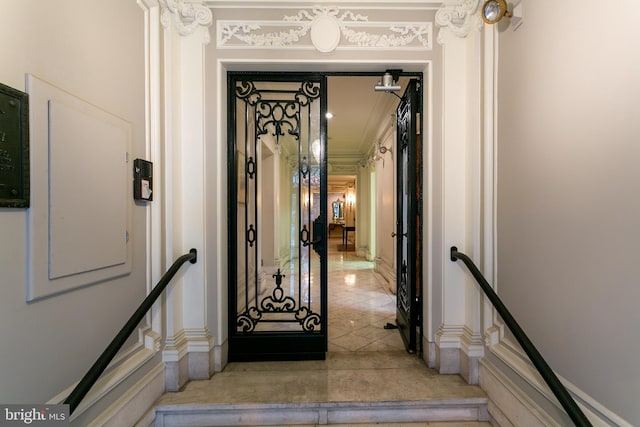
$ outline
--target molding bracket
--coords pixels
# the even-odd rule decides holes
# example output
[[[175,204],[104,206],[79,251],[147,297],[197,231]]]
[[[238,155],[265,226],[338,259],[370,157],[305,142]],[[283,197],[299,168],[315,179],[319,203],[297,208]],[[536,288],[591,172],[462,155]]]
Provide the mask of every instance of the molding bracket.
[[[440,45],[444,44],[443,30],[448,30],[457,37],[464,38],[468,36],[473,29],[478,30],[482,28],[482,21],[477,13],[479,8],[480,0],[458,0],[455,2],[446,2],[436,11],[435,20],[436,25],[440,27],[437,40]]]
[[[164,28],[168,28],[171,20],[175,23],[177,31],[181,36],[186,36],[195,32],[198,28],[203,27],[206,29],[205,44],[209,44],[210,38],[208,28],[213,24],[213,14],[209,8],[198,2],[193,2],[186,0],[160,0],[160,4],[162,9],[161,18],[161,22]]]

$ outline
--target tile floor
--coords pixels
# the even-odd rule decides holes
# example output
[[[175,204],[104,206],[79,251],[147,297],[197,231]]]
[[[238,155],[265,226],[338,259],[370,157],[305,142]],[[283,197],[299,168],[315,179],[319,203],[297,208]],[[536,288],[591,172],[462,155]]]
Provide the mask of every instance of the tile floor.
[[[384,325],[395,322],[395,296],[389,292],[388,286],[380,276],[373,271],[373,263],[358,257],[354,251],[345,252],[336,250],[341,239],[330,238],[329,242],[328,271],[328,352],[353,351],[379,351],[402,350],[404,346],[397,330],[384,329]]]

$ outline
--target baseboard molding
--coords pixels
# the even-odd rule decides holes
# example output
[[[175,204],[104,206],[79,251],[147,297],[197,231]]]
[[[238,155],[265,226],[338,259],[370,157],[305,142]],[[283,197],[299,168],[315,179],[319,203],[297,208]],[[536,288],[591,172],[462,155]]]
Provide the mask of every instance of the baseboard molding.
[[[495,418],[492,412],[492,404],[489,405],[489,412],[497,421],[502,417],[515,425],[539,425],[520,422],[523,418],[539,420],[541,426],[558,426],[562,425],[543,409],[523,390],[510,380],[508,375],[502,371],[500,367],[485,357],[481,360],[480,375],[480,387],[488,393],[491,402],[501,409]],[[528,359],[525,354],[507,339],[503,338],[500,342],[490,348],[491,353],[499,359],[509,370],[511,375],[516,375],[536,394],[535,398],[556,409],[563,412],[561,405]],[[631,427],[633,426],[621,418],[582,391],[573,384],[555,373],[581,409],[594,426],[608,426]],[[504,422],[495,425],[505,426]]]
[[[144,347],[138,344],[134,346],[135,351],[125,351],[126,357],[122,356],[118,357],[98,380],[77,407],[70,419],[72,421],[89,409],[123,382],[155,356],[157,352]],[[62,403],[74,389],[79,382],[76,382],[51,399],[46,403],[55,404]]]
[[[221,372],[225,368],[228,363],[228,340],[226,340],[220,345],[214,345],[213,354],[213,364],[214,372]]]
[[[169,391],[178,391],[189,379],[208,379],[214,370],[214,351],[213,340],[206,328],[204,329],[198,329],[180,330],[174,337],[167,339],[167,343],[163,352],[163,359],[166,369],[166,389]]]
[[[357,247],[356,250],[356,254],[358,257],[366,259],[368,261],[374,261],[374,257],[371,253],[368,246],[363,246],[361,247]]]
[[[396,273],[392,263],[388,262],[383,258],[377,256],[374,260],[374,272],[380,275],[387,283],[387,288],[392,294],[396,294]]]
[[[437,348],[435,342],[431,342],[424,336],[422,336],[423,348],[424,350],[423,354],[423,358],[429,368],[436,369],[437,367]]]
[[[125,426],[142,425],[150,419],[153,420],[153,406],[157,399],[165,392],[165,370],[163,364],[158,364],[122,396],[91,422],[87,427],[116,427]],[[148,420],[140,423],[139,420]]]
[[[558,423],[550,417],[530,398],[520,389],[497,367],[483,357],[480,363],[480,387],[487,393],[489,400],[489,414],[494,424],[500,427],[522,426],[561,427]]]
[[[466,381],[470,384],[478,384],[479,380],[479,361],[484,354],[484,346],[479,333],[474,333],[470,328],[465,325],[461,326],[455,325],[441,325],[436,335],[434,348],[435,354],[430,356],[429,363],[441,374],[459,374]]]

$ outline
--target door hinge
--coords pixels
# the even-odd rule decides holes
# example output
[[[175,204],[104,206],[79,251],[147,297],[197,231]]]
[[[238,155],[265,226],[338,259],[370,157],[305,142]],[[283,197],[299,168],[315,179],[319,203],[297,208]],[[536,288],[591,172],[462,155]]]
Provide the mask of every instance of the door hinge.
[[[128,244],[129,240],[129,233],[127,229],[125,232],[125,242],[127,242]]]

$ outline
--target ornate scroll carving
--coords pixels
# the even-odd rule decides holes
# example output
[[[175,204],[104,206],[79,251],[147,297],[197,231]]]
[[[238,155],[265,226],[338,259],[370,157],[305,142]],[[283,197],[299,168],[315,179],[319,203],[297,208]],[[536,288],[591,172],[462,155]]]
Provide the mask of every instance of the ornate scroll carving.
[[[279,21],[219,20],[217,27],[217,47],[250,48],[315,48],[322,52],[330,52],[337,48],[387,48],[421,50],[432,50],[432,22],[370,22],[367,17],[348,11],[342,11],[337,7],[327,7],[315,6],[311,11],[301,10],[296,16],[285,16]]]
[[[477,12],[479,4],[479,0],[459,0],[457,4],[444,4],[436,13],[435,20],[437,26],[442,27],[438,35],[438,43],[443,44],[442,34],[442,30],[446,29],[450,31],[455,35],[459,37],[466,37],[474,27],[480,29],[482,22]]]
[[[176,26],[178,33],[183,36],[192,34],[198,27],[209,27],[213,21],[213,16],[211,10],[207,7],[198,3],[191,3],[184,0],[160,0],[162,10],[161,19],[162,25],[166,28],[168,27],[172,18]],[[210,37],[207,31],[205,43],[209,44]]]

